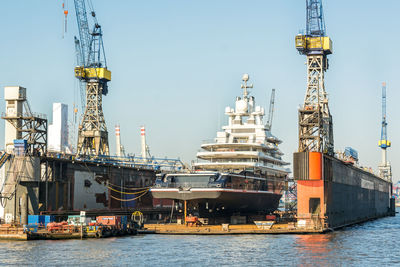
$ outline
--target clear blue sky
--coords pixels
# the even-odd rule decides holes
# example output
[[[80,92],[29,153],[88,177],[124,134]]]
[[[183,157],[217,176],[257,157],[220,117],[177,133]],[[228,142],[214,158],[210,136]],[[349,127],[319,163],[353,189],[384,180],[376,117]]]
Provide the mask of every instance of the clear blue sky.
[[[257,102],[267,108],[271,88],[277,88],[273,132],[285,142],[281,146],[287,161],[291,161],[293,152],[297,150],[297,108],[303,101],[306,85],[306,73],[305,58],[294,49],[294,36],[305,27],[305,0],[268,1],[264,0],[245,1],[231,0],[207,1],[168,0],[148,1],[117,1],[93,0],[98,19],[103,28],[108,65],[113,75],[108,96],[104,97],[104,109],[110,137],[111,152],[115,152],[114,125],[120,123],[122,142],[128,152],[139,154],[140,150],[140,125],[146,125],[149,146],[154,156],[179,157],[187,162],[193,160],[202,140],[214,138],[217,131],[225,121],[224,106],[233,105],[235,97],[240,94],[241,75],[248,72],[255,87],[252,92]],[[377,145],[380,135],[381,111],[381,82],[386,80],[388,87],[388,135],[394,146],[388,151],[393,167],[395,181],[400,170],[399,131],[400,108],[396,101],[399,97],[400,79],[398,63],[400,59],[398,52],[400,20],[398,14],[400,2],[395,0],[378,1],[336,0],[324,2],[324,7],[327,32],[334,42],[334,54],[330,56],[330,68],[326,74],[326,86],[330,99],[330,106],[334,122],[335,149],[342,149],[346,146],[351,146],[358,150],[361,164],[375,168],[380,163],[380,151]],[[37,112],[47,113],[51,122],[52,101],[67,103],[72,113],[72,103],[77,100],[77,82],[73,74],[75,59],[73,38],[77,33],[73,2],[69,0],[68,32],[62,39],[63,15],[60,0],[20,0],[3,2],[0,10],[1,42],[0,86],[19,85],[26,87],[32,109]],[[4,143],[4,121],[0,129],[0,141]],[[4,111],[4,102],[1,95],[0,109]]]

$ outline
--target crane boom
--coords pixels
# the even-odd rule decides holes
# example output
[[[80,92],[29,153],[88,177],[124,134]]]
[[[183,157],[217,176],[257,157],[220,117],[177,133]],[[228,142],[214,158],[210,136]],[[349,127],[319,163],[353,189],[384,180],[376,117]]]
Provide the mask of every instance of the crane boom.
[[[90,43],[91,37],[89,29],[89,25],[87,15],[85,4],[85,0],[74,0],[76,16],[77,21],[80,40],[80,47],[82,59],[82,61],[80,65],[86,63],[88,58]]]
[[[308,0],[306,1],[307,9],[307,13],[306,34],[309,36],[317,37],[321,37],[325,36],[325,24],[323,14],[323,10],[321,1],[317,0]]]
[[[268,117],[267,121],[266,126],[265,126],[268,131],[271,131],[272,125],[273,115],[274,111],[275,97],[275,89],[272,89],[270,101]]]
[[[75,48],[76,60],[77,66],[82,66],[84,61],[83,55],[82,53],[79,38],[78,40],[76,36],[74,38]],[[84,80],[80,79],[79,80],[79,88],[80,92],[81,104],[82,111],[85,110],[86,102],[86,84]]]

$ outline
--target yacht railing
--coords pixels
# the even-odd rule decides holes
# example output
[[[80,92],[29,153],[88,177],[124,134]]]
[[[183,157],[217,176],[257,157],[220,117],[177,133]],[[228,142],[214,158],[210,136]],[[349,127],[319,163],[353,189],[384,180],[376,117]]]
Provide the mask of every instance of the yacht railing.
[[[214,138],[215,139],[210,139],[202,140],[202,144],[211,144],[216,143],[216,139]]]
[[[235,184],[231,183],[221,184],[215,183],[193,182],[173,182],[157,184],[152,188],[171,188],[178,189],[181,191],[188,191],[195,188],[221,188],[227,189],[250,190],[258,190],[265,191],[270,190],[275,191],[283,189],[284,185],[281,180],[272,179],[268,179],[270,183],[266,184],[262,184],[258,183],[254,184],[249,184],[245,183],[243,178],[243,182],[239,184],[235,183]]]
[[[169,188],[178,188],[183,190],[193,188],[207,188],[218,187],[214,184],[210,184],[207,182],[167,182],[169,183],[164,183],[156,184],[155,188],[156,187]]]

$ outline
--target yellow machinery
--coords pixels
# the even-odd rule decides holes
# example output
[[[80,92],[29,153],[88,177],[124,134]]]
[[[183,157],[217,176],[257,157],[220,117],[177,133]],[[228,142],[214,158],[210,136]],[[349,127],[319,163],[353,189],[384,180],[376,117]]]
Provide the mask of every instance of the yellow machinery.
[[[381,147],[389,147],[391,146],[391,142],[388,140],[379,140],[378,144],[380,148]]]
[[[96,79],[108,81],[111,81],[111,71],[110,71],[106,68],[86,68],[82,66],[77,66],[79,67],[75,67],[75,76],[80,79],[87,80],[92,79]]]
[[[325,55],[330,54],[332,54],[332,41],[329,37],[325,36],[321,37],[311,37],[304,35],[298,34],[295,38],[295,45],[297,50],[302,54],[309,54],[307,53],[314,51],[312,50],[319,51],[323,51]]]

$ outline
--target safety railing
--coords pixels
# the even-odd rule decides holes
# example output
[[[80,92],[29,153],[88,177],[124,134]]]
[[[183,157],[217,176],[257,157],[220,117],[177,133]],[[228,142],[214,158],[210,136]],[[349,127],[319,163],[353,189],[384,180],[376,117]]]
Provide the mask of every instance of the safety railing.
[[[30,112],[32,113],[22,112],[12,112],[8,113],[6,112],[2,112],[2,117],[5,118],[31,118],[31,117],[43,119],[47,119],[47,115],[42,113]]]

